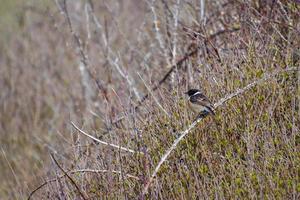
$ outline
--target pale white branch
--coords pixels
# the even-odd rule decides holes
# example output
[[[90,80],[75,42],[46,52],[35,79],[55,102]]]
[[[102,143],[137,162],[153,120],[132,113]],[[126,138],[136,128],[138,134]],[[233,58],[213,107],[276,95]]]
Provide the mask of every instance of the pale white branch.
[[[77,170],[73,170],[68,173],[74,174],[72,173],[107,173],[111,172],[112,173],[121,175],[122,173],[121,171],[113,170],[101,169],[103,170],[89,169],[81,169]],[[140,179],[139,177],[129,174],[124,174],[126,177],[131,178],[138,180]]]
[[[78,127],[72,122],[71,121],[71,125],[82,134],[88,137],[101,144],[113,147],[114,148],[120,149],[120,150],[132,153],[136,153],[143,154],[142,152],[138,152],[128,148],[124,147],[114,144],[109,143],[104,141],[102,141],[91,135],[85,132]]]
[[[134,82],[131,76],[129,76],[129,74],[124,72],[121,68],[121,66],[119,64],[119,60],[120,59],[116,58],[114,60],[109,56],[108,58],[111,64],[112,62],[113,66],[115,66],[116,69],[122,77],[126,80],[128,84],[130,89],[132,89],[134,93],[138,100],[141,100],[141,96],[138,90],[135,86]]]
[[[159,22],[155,7],[154,3],[155,5],[156,0],[152,0],[152,3],[148,2],[150,8],[153,15],[153,21],[155,32],[156,38],[158,42],[160,47],[163,52],[168,66],[172,66],[171,65],[168,54],[168,49],[167,49],[161,33],[159,26]]]

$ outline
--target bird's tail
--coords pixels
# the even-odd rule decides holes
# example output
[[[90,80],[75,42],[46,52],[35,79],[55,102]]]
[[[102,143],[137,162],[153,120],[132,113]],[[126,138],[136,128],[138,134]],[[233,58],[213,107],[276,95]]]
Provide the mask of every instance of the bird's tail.
[[[210,114],[215,115],[215,113],[211,107],[206,107],[207,109],[202,111],[202,112],[199,113],[194,121],[200,118],[204,118]]]

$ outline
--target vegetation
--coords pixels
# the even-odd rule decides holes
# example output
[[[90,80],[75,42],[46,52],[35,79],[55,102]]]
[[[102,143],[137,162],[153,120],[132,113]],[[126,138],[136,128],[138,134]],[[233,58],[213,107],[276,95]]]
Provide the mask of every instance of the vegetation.
[[[300,36],[300,4],[298,0],[282,1],[179,0],[83,1],[46,1],[42,3],[31,0],[2,2],[1,16],[0,57],[0,177],[0,199],[230,199],[300,199]],[[190,88],[201,88],[216,106],[216,116],[208,116],[193,123],[195,116],[188,108],[184,93]]]

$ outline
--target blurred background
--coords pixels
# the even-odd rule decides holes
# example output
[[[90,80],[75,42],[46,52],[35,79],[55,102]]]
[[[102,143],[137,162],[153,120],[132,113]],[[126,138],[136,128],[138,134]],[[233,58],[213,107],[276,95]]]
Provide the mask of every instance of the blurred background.
[[[0,13],[0,177],[0,199],[26,199],[39,185],[46,183],[29,197],[33,199],[80,199],[80,195],[68,178],[60,177],[63,173],[49,154],[54,155],[60,166],[67,171],[89,169],[105,170],[100,173],[76,173],[71,175],[78,185],[84,196],[94,199],[106,198],[111,199],[153,198],[158,199],[193,199],[202,198],[227,199],[256,198],[279,199],[300,199],[300,159],[299,114],[300,76],[299,70],[300,46],[300,5],[295,1],[250,1],[160,0],[152,1],[128,0],[124,1],[62,0],[1,0]],[[201,88],[214,103],[223,97],[275,71],[283,71],[288,68],[296,69],[278,74],[266,82],[228,102],[218,109],[215,118],[207,117],[182,143],[162,168],[146,196],[139,195],[161,156],[177,137],[179,132],[188,126],[196,116],[187,109],[184,93],[188,88]],[[81,134],[72,126],[71,122],[100,140],[145,152],[144,156],[128,153],[97,143]]]

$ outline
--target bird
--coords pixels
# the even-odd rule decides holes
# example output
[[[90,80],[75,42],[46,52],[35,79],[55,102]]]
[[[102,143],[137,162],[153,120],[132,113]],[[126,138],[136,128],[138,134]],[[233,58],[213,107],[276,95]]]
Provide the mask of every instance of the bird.
[[[188,104],[190,108],[193,112],[197,113],[200,115],[205,115],[210,114],[215,115],[215,112],[212,110],[214,109],[212,104],[206,96],[198,89],[191,89],[184,93],[188,95]]]

